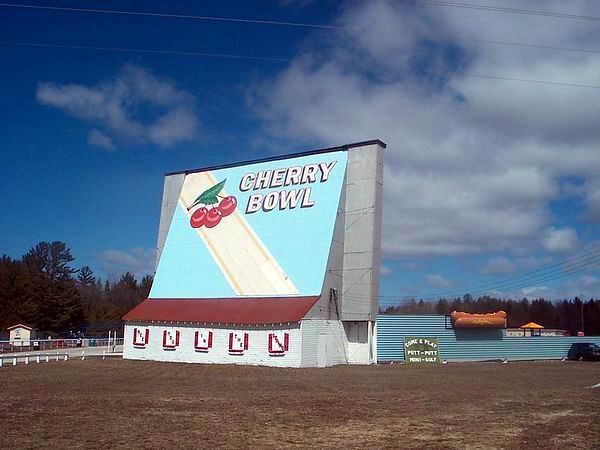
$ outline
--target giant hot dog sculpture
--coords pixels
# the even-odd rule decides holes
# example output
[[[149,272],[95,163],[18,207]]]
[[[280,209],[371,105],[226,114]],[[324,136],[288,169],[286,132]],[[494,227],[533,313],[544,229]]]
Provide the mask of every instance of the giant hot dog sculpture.
[[[502,328],[506,327],[506,322],[507,314],[503,311],[485,314],[476,314],[454,311],[449,315],[451,316],[454,328]]]

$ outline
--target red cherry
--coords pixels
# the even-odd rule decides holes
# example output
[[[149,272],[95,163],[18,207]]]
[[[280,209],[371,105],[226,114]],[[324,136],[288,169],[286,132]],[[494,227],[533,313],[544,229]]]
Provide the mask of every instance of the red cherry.
[[[225,217],[231,214],[235,209],[237,205],[237,201],[236,197],[232,196],[227,196],[221,200],[218,207],[223,217]]]
[[[202,207],[198,209],[192,214],[192,215],[190,219],[190,225],[194,228],[198,228],[206,224],[207,213],[209,212],[207,208],[206,207]]]
[[[213,208],[208,211],[208,212],[206,216],[205,226],[208,228],[212,228],[216,226],[221,220],[222,219],[222,215],[219,209],[217,208]]]

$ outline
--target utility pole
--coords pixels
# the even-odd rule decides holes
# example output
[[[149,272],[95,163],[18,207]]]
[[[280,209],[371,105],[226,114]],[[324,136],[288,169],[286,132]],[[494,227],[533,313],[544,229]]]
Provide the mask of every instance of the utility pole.
[[[583,296],[580,296],[581,306],[581,331],[585,333],[584,324],[584,309]]]

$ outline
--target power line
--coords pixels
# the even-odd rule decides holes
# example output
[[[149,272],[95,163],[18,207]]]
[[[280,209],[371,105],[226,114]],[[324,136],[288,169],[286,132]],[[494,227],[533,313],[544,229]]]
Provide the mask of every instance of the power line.
[[[544,271],[546,272],[530,277],[524,278],[525,274],[496,283],[485,285],[478,289],[470,288],[462,290],[443,292],[429,296],[423,295],[401,296],[403,297],[379,295],[379,298],[382,302],[387,303],[394,301],[406,302],[412,299],[433,300],[449,297],[458,297],[466,293],[477,296],[483,295],[489,292],[493,293],[498,292],[503,293],[535,286],[536,284],[543,283],[571,276],[577,274],[600,268],[600,254],[584,257],[587,255],[600,252],[600,248],[596,250],[567,261],[571,261],[580,260],[577,262],[572,262],[567,265],[560,263],[530,272],[533,273]],[[343,293],[344,297],[349,299],[354,303],[367,304],[372,297],[353,293]],[[547,268],[557,267],[561,266],[560,268],[547,271]],[[509,282],[514,279],[515,281]]]
[[[480,290],[482,288],[492,289],[495,287],[500,287],[510,282],[519,280],[522,281],[536,278],[543,275],[572,267],[582,263],[586,263],[597,258],[600,258],[600,248],[591,251],[555,264],[546,266],[515,276],[506,278],[500,281],[482,284],[469,287],[458,290],[443,291],[434,293],[429,295],[436,296],[445,296],[460,292],[467,292]]]
[[[462,3],[456,2],[437,0],[399,0],[405,2],[412,2],[428,4],[440,6],[461,8],[486,11],[501,12],[507,13],[539,16],[557,18],[577,20],[596,21],[600,21],[600,16],[583,15],[560,13],[549,11],[523,9],[486,5]]]
[[[585,49],[581,49],[566,47],[560,47],[543,45],[537,44],[508,41],[502,41],[483,39],[468,38],[452,37],[453,40],[467,42],[472,42],[488,44],[495,45],[514,46],[528,48],[536,48],[540,49],[561,51],[572,52],[577,52],[595,54],[600,54],[600,50]],[[412,34],[410,35],[417,36],[421,36],[416,33]]]
[[[23,46],[45,48],[56,48],[80,50],[126,52],[137,53],[156,54],[201,57],[211,58],[234,59],[262,60],[276,62],[290,62],[294,60],[289,58],[228,54],[176,51],[111,47],[82,46],[61,44],[53,44],[34,42],[8,41],[1,40],[0,45],[8,45]],[[567,82],[552,81],[490,75],[469,73],[460,73],[456,75],[467,77],[516,82],[521,82],[554,86],[594,89],[600,89],[600,85],[589,85]],[[426,70],[422,73],[433,75],[444,75],[441,73]]]
[[[563,273],[548,273],[539,275],[530,279],[525,279],[500,286],[496,286],[485,289],[484,288],[475,290],[469,289],[458,291],[453,295],[448,295],[426,296],[421,295],[403,296],[401,297],[380,295],[379,299],[384,302],[397,301],[406,302],[413,299],[432,300],[449,297],[458,297],[462,294],[467,294],[478,296],[483,295],[489,292],[509,292],[518,289],[522,289],[534,286],[539,283],[551,281],[571,276],[577,274],[600,268],[600,258],[595,258],[593,261],[581,262],[574,266],[563,270]],[[369,303],[370,296],[366,296],[358,294],[347,293],[343,296],[350,299],[355,303]]]
[[[487,293],[507,293],[519,289],[523,289],[531,287],[535,287],[535,283],[528,281],[520,284],[499,288],[482,290],[478,292],[464,291],[464,293],[476,296],[484,295]],[[571,276],[577,274],[600,268],[600,262],[596,262],[596,263],[580,267],[579,269],[571,271],[565,274],[560,274],[537,280],[536,283],[544,283]],[[405,303],[413,299],[421,299],[426,301],[430,300],[434,300],[447,297],[457,297],[460,295],[452,296],[447,296],[429,297],[414,295],[415,296],[401,297],[380,297],[380,300],[382,300],[386,303],[393,301],[398,301]]]
[[[570,276],[582,272],[595,269],[600,267],[600,258],[589,261],[583,261],[571,267],[557,269],[549,272],[540,274],[532,277],[506,283],[501,283],[497,285],[493,285],[476,289],[469,289],[458,291],[452,295],[444,295],[428,298],[430,299],[442,297],[454,297],[462,295],[461,294],[482,295],[489,292],[506,292],[517,289],[521,289],[534,286],[538,284]]]
[[[576,270],[583,269],[588,270],[596,268],[595,264],[600,264],[600,247],[588,252],[552,265],[545,266],[541,268],[495,282],[487,283],[464,288],[425,294],[421,298],[428,299],[433,299],[443,297],[450,297],[467,293],[473,293],[491,291],[505,288],[507,286],[519,285],[549,281],[544,279],[538,279],[556,275],[556,272],[566,272],[566,275],[571,275]],[[380,295],[380,298],[394,300],[414,298],[416,296],[390,296]]]
[[[332,30],[352,30],[352,27],[299,22],[281,21],[211,16],[203,16],[183,14],[159,13],[140,11],[130,11],[97,9],[62,7],[38,5],[28,5],[8,3],[0,3],[0,7],[20,8],[68,12],[91,13],[125,15],[195,20],[226,22],[255,24],[264,25],[286,26],[300,28],[306,28]],[[516,42],[482,39],[455,37],[453,40],[467,42],[474,42],[493,45],[513,46],[527,48],[533,48],[560,51],[577,52],[593,54],[600,54],[600,50],[560,47],[531,43]],[[424,37],[418,33],[400,32],[397,34],[420,37]]]
[[[34,47],[70,49],[79,50],[89,50],[93,51],[133,53],[160,54],[169,55],[214,58],[233,59],[264,60],[274,62],[289,62],[293,61],[292,59],[275,57],[229,54],[180,51],[129,48],[113,47],[78,46],[74,45],[54,44],[12,41],[7,41],[1,40],[0,45],[8,45]]]
[[[481,289],[474,291],[471,290],[461,291],[461,294],[469,294],[475,296],[480,296],[489,293],[504,293],[513,291],[519,289],[534,287],[540,283],[545,283],[577,274],[600,268],[600,261],[596,261],[579,267],[574,270],[570,270],[565,273],[548,276],[535,280],[524,280],[524,281],[503,286],[485,289]],[[419,298],[425,300],[434,300],[442,298],[458,297],[462,295],[449,295],[445,296],[437,296],[433,297],[417,296],[412,296],[408,298],[399,298],[395,300],[407,301],[411,298]],[[383,298],[388,301],[396,299],[392,297]]]
[[[533,287],[540,283],[544,283],[571,276],[580,273],[600,268],[600,261],[596,261],[596,262],[582,266],[574,270],[569,270],[568,272],[561,274],[555,274],[551,276],[547,276],[534,281],[532,280],[526,280],[522,282],[496,288],[487,289],[483,289],[476,291],[465,291],[464,293],[476,296],[480,296],[489,293],[498,293],[496,292],[504,293],[513,291],[519,289],[523,289]],[[424,297],[423,300],[434,300],[440,297]]]
[[[1,7],[19,8],[68,12],[91,13],[117,15],[141,16],[167,18],[195,20],[244,23],[284,26],[324,29],[343,29],[343,27],[330,25],[270,20],[237,18],[212,16],[206,16],[182,14],[163,13],[159,13],[143,11],[135,11],[113,10],[85,8],[62,7],[39,5],[30,5],[7,3],[0,3]]]
[[[467,77],[471,77],[507,81],[524,82],[529,83],[540,84],[571,87],[586,88],[599,89],[600,85],[589,85],[574,83],[566,82],[562,82],[543,80],[529,79],[510,77],[481,74],[462,73],[461,75]]]
[[[210,21],[217,21],[274,25],[314,28],[327,29],[344,29],[343,26],[271,20],[238,18],[167,13],[160,13],[144,11],[112,10],[105,9],[83,8],[65,7],[41,5],[7,3],[1,2],[0,6],[4,7],[71,12],[104,14],[142,16],[168,18],[197,20]],[[422,3],[448,7],[454,7],[478,10],[510,13],[579,20],[594,21],[600,21],[600,16],[583,15],[560,13],[549,11],[522,9],[487,5],[471,4],[437,0],[399,0],[408,3]]]
[[[600,259],[595,259],[597,260],[586,262],[585,264],[581,264],[576,267],[572,267],[562,271],[564,273],[551,273],[539,275],[530,279],[518,281],[495,287],[484,289],[484,288],[474,291],[470,291],[466,293],[477,295],[481,295],[487,292],[508,292],[517,289],[521,289],[535,286],[536,284],[543,283],[570,276],[579,273],[595,269],[600,267]]]

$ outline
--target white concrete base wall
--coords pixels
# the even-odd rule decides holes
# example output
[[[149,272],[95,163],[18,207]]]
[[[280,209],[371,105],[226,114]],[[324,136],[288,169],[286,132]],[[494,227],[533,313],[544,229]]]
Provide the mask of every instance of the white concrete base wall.
[[[344,327],[348,341],[348,360],[349,364],[374,364],[377,362],[376,357],[376,322],[372,321],[344,321]]]
[[[369,321],[344,321],[344,327],[348,340],[348,360],[350,364],[369,364],[370,337],[369,334],[370,330]]]
[[[226,327],[145,323],[125,325],[123,353],[124,359],[194,363],[259,365],[281,367],[326,367],[342,364],[370,364],[375,356],[369,353],[369,346],[374,344],[371,337],[365,343],[364,331],[358,331],[338,320],[306,319],[299,324],[282,326],[224,328]],[[289,333],[289,346],[285,353],[275,356],[269,354],[268,344],[269,334],[274,332]],[[230,354],[229,349],[229,336],[230,332],[241,333],[248,333],[248,349],[241,354]],[[213,332],[212,347],[207,352],[194,349],[195,331]],[[179,330],[179,345],[174,349],[163,349],[163,330],[169,330],[173,335]],[[145,331],[149,329],[149,341],[143,346],[133,346],[133,333],[135,328]]]
[[[170,362],[259,365],[283,367],[301,367],[302,338],[299,324],[285,326],[249,327],[245,328],[241,327],[229,328],[209,326],[181,325],[159,325],[154,324],[125,324],[123,355],[124,359],[147,360]],[[282,355],[270,356],[268,349],[268,335],[274,331],[279,331],[289,333],[289,350]],[[229,354],[229,332],[248,332],[248,349],[241,354]],[[195,331],[213,331],[213,339],[212,348],[206,352],[194,350]],[[164,350],[163,345],[163,330],[180,331],[180,337],[179,346],[175,349]],[[149,328],[149,342],[143,347],[133,347],[133,328]]]
[[[341,364],[348,364],[347,351],[347,339],[342,322],[338,320],[306,319],[301,322],[302,340],[302,367],[326,367]]]

